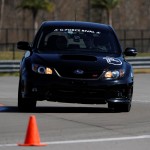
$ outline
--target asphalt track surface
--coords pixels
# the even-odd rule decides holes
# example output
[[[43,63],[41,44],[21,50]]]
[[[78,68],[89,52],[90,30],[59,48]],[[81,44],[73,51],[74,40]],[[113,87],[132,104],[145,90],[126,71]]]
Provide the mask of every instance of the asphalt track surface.
[[[136,74],[135,76],[134,93],[132,107],[131,111],[128,113],[115,113],[108,109],[107,110],[107,105],[91,105],[71,104],[46,102],[48,101],[38,102],[37,111],[33,113],[22,113],[18,112],[17,105],[17,99],[18,77],[0,77],[0,150],[24,150],[28,149],[53,150],[150,150],[150,74]],[[35,115],[39,131],[41,143],[49,144],[47,146],[33,147],[18,146],[17,143],[24,143],[26,131],[30,115]]]

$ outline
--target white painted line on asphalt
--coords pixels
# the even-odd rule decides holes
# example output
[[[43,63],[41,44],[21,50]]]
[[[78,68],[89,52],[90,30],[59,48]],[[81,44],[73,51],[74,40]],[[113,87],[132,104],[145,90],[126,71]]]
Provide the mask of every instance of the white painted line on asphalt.
[[[85,143],[91,143],[100,142],[104,142],[119,141],[134,140],[146,139],[150,139],[150,135],[140,135],[142,136],[137,136],[123,137],[111,138],[95,139],[89,139],[77,140],[61,141],[46,142],[42,142],[42,143],[50,145],[65,144],[70,144]],[[17,144],[0,144],[0,147],[4,147],[17,146]]]
[[[106,142],[117,141],[130,140],[143,139],[150,138],[150,135],[143,135],[141,136],[124,137],[112,138],[97,139],[92,139],[78,140],[63,141],[46,142],[45,143],[49,145],[60,144],[69,144],[84,143],[90,143],[94,142],[92,143],[99,142]]]
[[[17,144],[0,144],[0,147],[8,147],[17,146]]]
[[[133,100],[133,102],[142,103],[150,103],[150,100]]]

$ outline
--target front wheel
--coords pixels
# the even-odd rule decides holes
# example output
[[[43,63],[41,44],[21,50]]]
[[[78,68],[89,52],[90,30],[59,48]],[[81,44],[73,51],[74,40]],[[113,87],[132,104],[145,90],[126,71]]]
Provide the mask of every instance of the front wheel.
[[[131,108],[131,103],[127,104],[122,104],[114,106],[114,111],[117,112],[130,112]]]
[[[125,100],[126,98],[125,102],[123,102],[123,98],[121,98],[119,99],[120,98],[113,99],[113,101],[108,102],[108,108],[111,109],[112,109],[116,112],[130,112],[131,108],[132,99],[133,91],[133,86],[129,88],[128,88],[126,92],[126,96]],[[115,102],[116,99],[118,102]]]
[[[24,112],[34,111],[36,107],[36,101],[29,98],[27,99],[28,98],[23,98],[22,95],[22,90],[20,89],[24,89],[22,87],[21,81],[19,81],[18,94],[18,107],[19,111]]]
[[[131,108],[131,103],[127,104],[118,104],[108,103],[108,108],[111,109],[112,109],[116,112],[130,112]]]
[[[124,104],[122,107],[122,111],[125,112],[130,112],[131,108],[131,103],[127,104]]]

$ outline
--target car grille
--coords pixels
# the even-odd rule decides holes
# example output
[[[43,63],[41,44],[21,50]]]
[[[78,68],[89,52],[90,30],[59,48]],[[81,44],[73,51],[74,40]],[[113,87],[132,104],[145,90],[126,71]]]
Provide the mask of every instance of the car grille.
[[[70,68],[64,69],[64,68],[62,69],[57,69],[56,71],[59,76],[65,78],[81,79],[98,79],[102,73],[104,71],[100,70],[95,70],[81,69],[76,69],[72,68],[68,69]]]

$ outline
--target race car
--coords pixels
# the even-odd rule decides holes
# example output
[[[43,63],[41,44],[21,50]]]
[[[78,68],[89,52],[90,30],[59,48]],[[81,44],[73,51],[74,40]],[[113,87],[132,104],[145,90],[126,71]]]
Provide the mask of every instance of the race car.
[[[45,100],[49,101],[73,103],[88,104],[108,104],[108,108],[118,112],[129,112],[131,108],[133,89],[134,78],[132,66],[125,60],[125,56],[135,56],[138,51],[134,48],[127,48],[123,51],[113,28],[109,25],[90,22],[70,21],[44,21],[41,25],[32,42],[20,41],[16,44],[18,49],[27,50],[20,63],[20,76],[18,90],[18,107],[20,111],[33,111],[36,107],[36,102]]]

